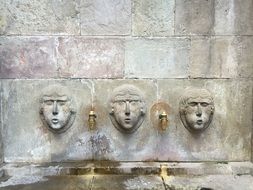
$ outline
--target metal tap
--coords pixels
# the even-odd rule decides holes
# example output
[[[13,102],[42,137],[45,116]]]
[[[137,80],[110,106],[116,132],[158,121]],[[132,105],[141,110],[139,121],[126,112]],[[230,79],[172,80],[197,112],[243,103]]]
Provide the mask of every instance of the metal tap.
[[[168,125],[168,117],[166,113],[167,112],[162,112],[159,116],[159,118],[162,130],[166,130],[166,129]]]
[[[95,130],[96,124],[96,117],[97,117],[94,111],[92,109],[89,113],[89,120],[88,118],[89,129],[93,130],[94,128]]]

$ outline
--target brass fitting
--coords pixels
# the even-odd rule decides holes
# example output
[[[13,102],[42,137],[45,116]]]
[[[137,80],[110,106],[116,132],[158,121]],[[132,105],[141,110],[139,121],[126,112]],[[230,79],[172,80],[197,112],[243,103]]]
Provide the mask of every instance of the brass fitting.
[[[162,112],[159,116],[159,118],[162,130],[166,130],[168,123],[168,117],[166,113],[167,112]]]
[[[96,125],[96,117],[97,117],[94,111],[92,109],[89,113],[89,117],[88,121],[89,127],[90,130],[95,129]]]

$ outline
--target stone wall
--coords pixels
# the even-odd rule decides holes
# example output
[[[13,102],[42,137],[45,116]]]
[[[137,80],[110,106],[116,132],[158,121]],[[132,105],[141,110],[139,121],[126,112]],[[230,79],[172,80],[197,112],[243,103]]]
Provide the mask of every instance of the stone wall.
[[[148,0],[56,0],[52,1],[26,0],[20,1],[0,0],[0,68],[1,104],[0,109],[3,147],[0,152],[0,157],[6,162],[44,162],[78,160],[151,161],[249,161],[253,152],[252,146],[253,66],[253,0]],[[112,124],[109,117],[108,103],[112,90],[121,84],[134,84],[144,93],[147,109],[144,122],[134,134],[122,134]],[[213,120],[209,128],[198,135],[192,134],[183,126],[179,116],[179,100],[185,88],[190,86],[206,88],[213,94],[215,105],[215,112]],[[46,88],[55,85],[60,85],[68,89],[67,91],[76,104],[76,117],[72,126],[64,133],[54,134],[44,126],[39,113],[41,96]],[[169,127],[163,132],[158,127],[158,114],[163,108],[168,112]],[[97,126],[93,131],[88,128],[88,113],[93,108],[97,114]]]

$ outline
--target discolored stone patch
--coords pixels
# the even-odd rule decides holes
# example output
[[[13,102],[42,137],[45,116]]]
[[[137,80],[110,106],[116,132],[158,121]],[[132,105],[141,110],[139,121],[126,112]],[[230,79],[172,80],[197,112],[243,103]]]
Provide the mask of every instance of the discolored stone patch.
[[[164,177],[165,185],[167,189],[176,190],[229,190],[239,190],[237,189],[252,190],[253,188],[253,183],[252,181],[253,177],[249,175],[242,176],[226,175],[208,175],[204,176],[200,176],[196,177],[190,176],[170,176]]]
[[[63,37],[59,37],[59,41],[58,52],[57,58],[59,66],[59,77],[84,78],[123,78],[124,49],[124,41],[120,39],[106,39],[74,37],[69,37],[65,38]]]
[[[0,78],[52,78],[57,77],[57,66],[55,50],[55,42],[54,38],[50,37],[0,37]]]
[[[11,1],[1,1],[0,12],[0,34],[15,35],[35,35],[42,34],[40,35],[49,34],[80,34],[79,19],[79,1],[75,0],[67,1],[69,0],[57,1],[53,1],[47,0],[43,1],[35,0],[27,0],[19,1],[17,0]]]
[[[239,35],[252,35],[253,33],[253,19],[252,21],[253,13],[252,11],[253,7],[253,2],[250,0],[237,1],[223,0],[216,0],[215,3],[215,20],[214,31],[216,35],[230,35],[234,34]]]
[[[120,0],[116,1],[110,0],[103,1],[97,0],[81,0],[81,34],[84,35],[129,35],[131,32],[131,0]]]
[[[178,35],[190,35],[194,34],[200,35],[198,34],[206,35],[211,34],[213,29],[214,15],[214,0],[207,0],[203,1],[197,0],[176,0],[175,9],[175,34]]]
[[[214,38],[210,37],[191,37],[190,61],[189,68],[189,76],[195,78],[195,77],[202,78],[219,78],[221,75],[221,64],[225,64],[218,60],[222,58],[223,57],[227,55],[225,54],[220,54],[220,56],[216,58],[215,55],[216,52],[223,51],[220,48],[216,51],[216,41]],[[224,48],[226,47],[224,44]]]
[[[131,78],[186,78],[188,75],[189,53],[190,49],[190,40],[187,38],[169,38],[165,39],[144,39],[126,40],[125,67],[125,73],[126,77]]]
[[[253,65],[251,60],[253,59],[251,52],[253,48],[252,44],[253,40],[251,36],[215,36],[211,37],[191,37],[190,61],[189,68],[189,73],[190,77],[195,78],[195,77],[200,78],[252,78],[253,74]]]
[[[152,0],[148,1],[142,0],[137,0],[133,1],[133,35],[136,36],[164,36],[173,35],[174,33],[174,7],[175,3],[174,1],[166,0],[161,1],[159,0]]]
[[[95,178],[92,187],[93,190],[98,190],[102,189],[106,190],[113,189],[132,190],[140,189],[151,190],[161,190],[165,189],[162,180],[159,176],[122,176],[118,175],[114,176],[112,181],[112,176],[100,175],[99,176],[95,176]]]
[[[0,185],[0,189],[9,190],[35,190],[33,189],[40,190],[89,190],[92,182],[93,177],[91,176],[84,176],[86,177],[78,176],[52,176],[48,177],[36,176],[24,176],[22,177],[12,177],[10,178],[6,181],[1,183]]]
[[[214,46],[214,50],[213,54],[214,60],[215,61],[221,65],[221,77],[224,78],[246,78],[251,77],[252,79],[253,73],[252,54],[250,53],[253,49],[253,44],[252,46],[253,38],[253,37],[245,36],[241,37],[227,37],[229,38],[216,37]]]

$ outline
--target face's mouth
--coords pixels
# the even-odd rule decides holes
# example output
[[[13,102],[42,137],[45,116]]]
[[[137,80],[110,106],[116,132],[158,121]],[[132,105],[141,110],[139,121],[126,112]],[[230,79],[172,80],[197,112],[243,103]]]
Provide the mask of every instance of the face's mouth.
[[[203,124],[203,120],[201,119],[199,119],[199,121],[198,119],[196,123],[199,125]]]
[[[125,123],[130,123],[131,119],[129,118],[125,118],[124,122],[125,120]]]
[[[52,123],[55,124],[59,123],[59,120],[55,118],[53,120],[52,118]]]

